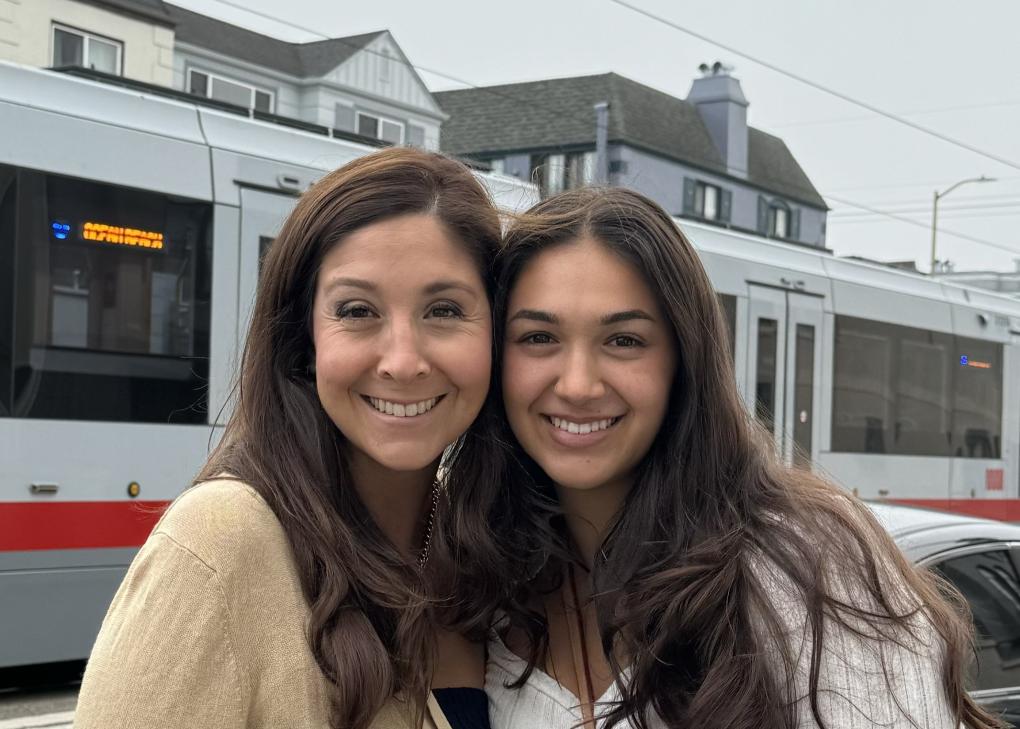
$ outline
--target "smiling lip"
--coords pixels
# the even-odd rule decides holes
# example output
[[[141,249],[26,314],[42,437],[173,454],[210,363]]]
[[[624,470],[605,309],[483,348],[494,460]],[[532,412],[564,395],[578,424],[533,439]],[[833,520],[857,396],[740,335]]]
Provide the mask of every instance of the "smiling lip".
[[[430,413],[446,397],[446,393],[434,397],[417,400],[409,400],[405,401],[382,398],[361,394],[361,398],[372,411],[389,421],[396,422],[417,422]]]
[[[564,418],[557,415],[542,414],[542,418],[546,423],[553,440],[559,444],[570,447],[584,447],[595,444],[606,438],[620,421],[623,416],[612,416],[601,418]]]

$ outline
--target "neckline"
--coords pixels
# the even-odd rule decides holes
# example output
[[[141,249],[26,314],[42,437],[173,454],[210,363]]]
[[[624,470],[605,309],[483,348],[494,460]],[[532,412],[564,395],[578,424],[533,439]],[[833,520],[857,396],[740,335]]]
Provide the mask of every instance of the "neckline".
[[[541,689],[553,698],[561,699],[560,704],[572,711],[580,711],[581,699],[540,667],[535,665],[527,683],[534,681],[541,685]],[[519,656],[506,645],[497,631],[493,631],[490,647],[494,647],[504,660],[513,665],[513,672],[517,676],[522,674],[527,665],[527,661]],[[619,700],[619,688],[614,680],[601,695],[593,702],[595,707]],[[624,674],[624,679],[628,673],[625,669]]]

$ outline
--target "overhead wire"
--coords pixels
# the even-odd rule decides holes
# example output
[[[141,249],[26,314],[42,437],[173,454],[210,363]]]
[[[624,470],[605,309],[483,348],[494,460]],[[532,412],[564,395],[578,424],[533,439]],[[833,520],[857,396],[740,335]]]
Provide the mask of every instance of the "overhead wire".
[[[814,89],[879,115],[927,135],[1020,171],[1020,163],[981,149],[963,141],[929,128],[893,113],[795,73],[770,62],[754,56],[735,47],[721,42],[624,0],[608,0],[608,1],[687,35],[716,46],[726,51]]]
[[[561,109],[551,107],[488,87],[480,86],[470,81],[439,70],[417,64],[347,42],[342,38],[335,38],[315,29],[254,9],[233,0],[212,0],[212,1],[279,24],[287,26],[326,40],[332,40],[400,64],[417,71],[428,73],[478,91],[488,93],[533,108],[543,109],[559,118],[570,116],[580,119],[580,115],[563,113]],[[874,112],[883,115],[976,153],[1020,170],[1020,164],[999,158],[908,121],[820,85],[679,25],[621,0],[608,1],[626,8],[770,69]],[[867,205],[828,195],[822,195],[828,199],[906,223],[926,227],[914,220],[873,208]],[[1013,249],[1000,244],[946,229],[940,228],[940,233],[1013,253],[1020,254],[1020,250]],[[701,158],[690,161],[718,168],[719,161]],[[585,117],[585,122],[594,126],[594,117]],[[815,189],[803,191],[818,194]]]
[[[931,227],[923,222],[898,214],[885,211],[842,198],[826,194],[827,199],[846,205],[858,208],[904,223],[931,231]],[[953,230],[939,227],[939,233],[976,243],[985,245],[1008,253],[1020,255],[1020,249],[1006,246],[995,242],[969,235]],[[838,224],[839,221],[832,221]]]

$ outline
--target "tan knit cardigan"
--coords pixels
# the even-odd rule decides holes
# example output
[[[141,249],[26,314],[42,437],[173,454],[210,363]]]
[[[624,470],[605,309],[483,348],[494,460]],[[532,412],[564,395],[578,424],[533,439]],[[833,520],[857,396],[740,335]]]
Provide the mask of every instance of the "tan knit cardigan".
[[[107,613],[84,676],[75,717],[75,729],[326,729],[328,713],[327,684],[307,645],[305,631],[309,615],[287,538],[269,506],[248,486],[230,479],[207,482],[186,492],[168,509],[134,560]],[[394,700],[376,717],[371,729],[413,729],[409,709]],[[425,718],[425,729],[451,729],[435,701],[430,699]]]

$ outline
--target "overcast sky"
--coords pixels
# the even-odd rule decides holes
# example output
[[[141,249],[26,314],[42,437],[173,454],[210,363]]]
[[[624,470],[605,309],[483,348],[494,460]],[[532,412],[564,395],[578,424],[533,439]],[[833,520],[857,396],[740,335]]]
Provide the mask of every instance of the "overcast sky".
[[[700,63],[720,60],[733,66],[749,103],[750,125],[782,137],[830,206],[827,243],[839,254],[915,261],[925,270],[929,256],[932,194],[962,179],[986,175],[998,181],[963,186],[940,202],[938,256],[954,261],[957,270],[987,269],[1012,270],[1020,251],[1020,47],[1020,4],[1006,0],[856,0],[728,0],[716,3],[681,0],[626,0],[709,38],[1011,162],[1003,164],[910,129],[804,85],[710,43],[696,39],[607,0],[517,0],[499,3],[452,0],[387,0],[365,3],[318,0],[243,0],[251,8],[329,36],[342,36],[388,28],[412,63],[481,85],[613,71],[684,99]],[[289,41],[309,41],[323,37],[244,12],[218,0],[173,0],[176,4]],[[914,225],[863,212],[847,203],[863,204],[917,221]],[[454,81],[419,71],[432,91],[459,87]],[[952,236],[951,231],[990,242],[1016,253]]]

